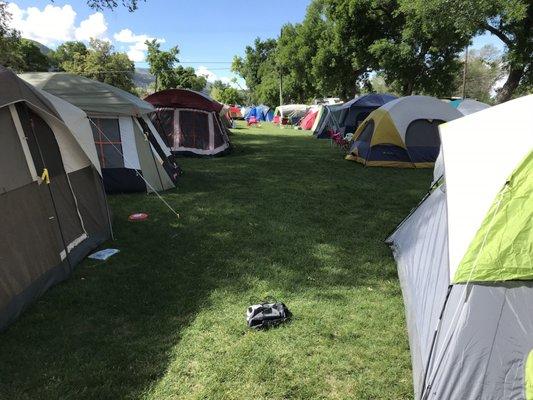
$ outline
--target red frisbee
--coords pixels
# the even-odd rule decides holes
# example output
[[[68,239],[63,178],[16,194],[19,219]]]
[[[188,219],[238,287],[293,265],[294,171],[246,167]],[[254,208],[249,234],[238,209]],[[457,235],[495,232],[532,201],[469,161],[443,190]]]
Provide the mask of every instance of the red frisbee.
[[[136,222],[143,221],[147,220],[149,215],[145,213],[133,213],[135,214],[131,214],[128,218],[129,221]]]

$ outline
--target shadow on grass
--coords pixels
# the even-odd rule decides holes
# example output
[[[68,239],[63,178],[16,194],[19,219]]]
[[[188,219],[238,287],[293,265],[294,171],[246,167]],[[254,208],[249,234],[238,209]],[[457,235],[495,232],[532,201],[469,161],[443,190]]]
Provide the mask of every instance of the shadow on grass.
[[[122,251],[106,263],[85,261],[70,279],[49,291],[0,337],[0,399],[115,399],[143,397],[164,375],[172,357],[172,350],[180,341],[183,332],[200,311],[212,307],[210,293],[216,289],[239,294],[255,289],[257,282],[267,282],[269,292],[297,296],[312,288],[373,286],[384,280],[396,280],[396,272],[387,248],[382,242],[386,235],[417,202],[427,186],[429,171],[367,169],[346,161],[328,144],[309,137],[285,133],[275,134],[260,133],[235,133],[236,150],[226,157],[209,159],[185,158],[180,160],[186,172],[178,189],[165,193],[165,198],[183,215],[178,221],[154,196],[130,195],[110,197],[117,241],[106,244]],[[131,212],[149,212],[150,218],[146,223],[129,223],[126,218]],[[343,295],[320,292],[316,296],[335,301]],[[250,298],[242,298],[243,313]]]

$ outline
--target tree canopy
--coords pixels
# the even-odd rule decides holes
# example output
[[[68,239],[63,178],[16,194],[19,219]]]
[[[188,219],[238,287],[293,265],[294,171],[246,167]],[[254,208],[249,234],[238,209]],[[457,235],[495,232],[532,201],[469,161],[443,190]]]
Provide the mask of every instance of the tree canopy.
[[[316,97],[338,96],[346,100],[359,93],[382,87],[401,95],[422,94],[445,97],[456,95],[464,64],[464,52],[477,34],[488,32],[499,38],[505,46],[505,53],[496,61],[486,61],[481,53],[473,56],[467,77],[467,87],[471,82],[470,96],[486,101],[492,100],[493,86],[503,70],[507,76],[506,82],[495,98],[497,102],[505,101],[514,95],[528,90],[533,84],[533,32],[533,5],[527,0],[313,0],[309,6],[304,19],[301,23],[285,25],[277,38],[262,40],[257,38],[251,46],[247,46],[243,57],[235,57],[232,67],[245,81],[252,94],[252,101],[273,105],[279,103],[279,89],[282,82],[284,102],[304,102]]]
[[[226,104],[242,104],[244,100],[243,93],[237,89],[217,79],[212,85],[210,93],[211,97],[215,100],[221,103]]]

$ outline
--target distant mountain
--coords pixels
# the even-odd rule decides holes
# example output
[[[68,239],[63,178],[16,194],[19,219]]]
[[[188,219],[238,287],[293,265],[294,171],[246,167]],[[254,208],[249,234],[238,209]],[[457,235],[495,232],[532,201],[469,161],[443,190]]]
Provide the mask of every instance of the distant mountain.
[[[34,40],[30,39],[24,39],[31,42],[37,46],[42,54],[44,55],[48,55],[52,50],[46,46]]]
[[[150,85],[151,84],[155,82],[155,77],[151,74],[150,73],[148,68],[136,68],[135,71],[133,78],[134,84],[136,87],[140,87],[144,89],[148,89]]]

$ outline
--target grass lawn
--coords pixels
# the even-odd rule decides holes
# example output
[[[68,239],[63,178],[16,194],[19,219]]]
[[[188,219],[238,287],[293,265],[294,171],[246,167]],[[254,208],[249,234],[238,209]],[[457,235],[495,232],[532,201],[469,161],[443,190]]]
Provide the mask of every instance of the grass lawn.
[[[241,124],[232,137],[236,150],[229,156],[210,159],[182,159],[185,174],[178,188],[163,195],[182,215],[178,221],[154,195],[113,195],[109,200],[114,216],[115,241],[106,244],[122,251],[104,264],[86,260],[68,280],[49,291],[0,337],[0,399],[412,399],[410,360],[402,299],[393,258],[383,240],[427,191],[432,171],[368,168],[343,160],[342,153],[328,142],[314,139],[306,132],[278,129],[268,124],[250,130]],[[243,318],[247,305],[272,297],[286,303],[294,314],[293,322],[264,332],[249,331]],[[128,223],[128,214],[141,211],[151,214],[148,222]]]

